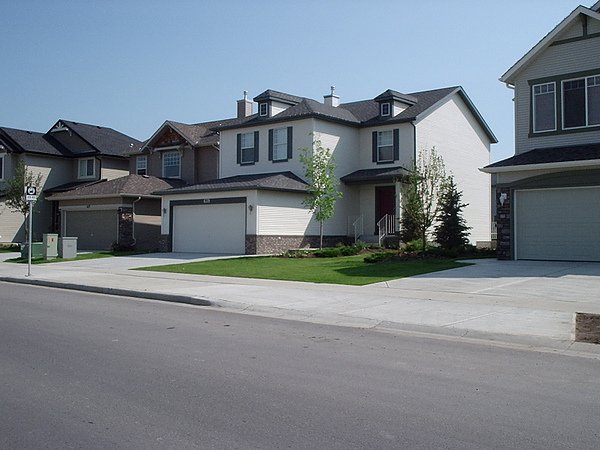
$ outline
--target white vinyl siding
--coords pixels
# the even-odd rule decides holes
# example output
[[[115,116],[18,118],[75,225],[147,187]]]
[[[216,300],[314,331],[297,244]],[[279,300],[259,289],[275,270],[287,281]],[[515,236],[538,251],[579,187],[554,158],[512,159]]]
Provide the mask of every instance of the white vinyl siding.
[[[87,158],[78,160],[78,179],[94,178],[95,174],[95,158]]]
[[[162,176],[165,178],[181,178],[181,155],[177,150],[172,152],[164,152],[162,160]]]
[[[532,87],[533,103],[533,132],[553,131],[556,130],[556,102],[555,83],[548,83],[544,84],[535,85]]]
[[[262,235],[285,235],[290,236],[305,235],[319,235],[319,229],[318,222],[314,221],[312,213],[302,203],[304,196],[300,194],[259,192],[260,204],[257,209],[258,229],[257,234]],[[325,232],[332,230],[327,226]]]

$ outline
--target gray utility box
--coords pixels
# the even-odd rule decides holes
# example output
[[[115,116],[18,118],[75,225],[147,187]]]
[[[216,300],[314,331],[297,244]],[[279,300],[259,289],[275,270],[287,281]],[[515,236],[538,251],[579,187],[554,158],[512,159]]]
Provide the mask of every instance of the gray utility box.
[[[71,259],[77,257],[77,237],[61,237],[59,240],[59,256],[64,259]]]
[[[48,234],[43,234],[43,257],[46,259],[55,259],[58,255],[58,234],[46,233]]]

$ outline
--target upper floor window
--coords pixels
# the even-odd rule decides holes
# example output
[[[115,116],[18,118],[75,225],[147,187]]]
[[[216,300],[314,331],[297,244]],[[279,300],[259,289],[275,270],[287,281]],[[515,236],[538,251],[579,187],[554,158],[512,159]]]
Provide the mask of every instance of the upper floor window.
[[[136,159],[136,174],[139,175],[147,175],[147,157],[148,156],[145,155],[141,156],[137,156]]]
[[[264,117],[268,115],[268,104],[266,103],[260,103],[259,106],[259,116]]]
[[[82,179],[85,178],[93,178],[95,175],[95,158],[86,158],[78,160],[78,178]]]
[[[372,161],[378,163],[388,163],[396,161],[399,159],[399,129],[392,129],[394,130],[374,131],[372,134],[372,145],[373,149],[372,154]]]
[[[551,83],[541,84],[533,86],[533,132],[551,131],[556,130],[555,83]]]
[[[237,148],[237,164],[253,164],[258,161],[258,132],[250,132],[248,133],[241,133],[237,135],[238,141]]]
[[[5,154],[0,154],[0,181],[2,181],[5,179],[4,166],[4,162]]]
[[[162,159],[162,176],[165,178],[181,178],[181,155],[179,151],[174,151],[170,152],[164,152]]]
[[[277,162],[278,161],[286,161],[292,158],[292,127],[287,127],[285,128],[281,128],[269,130],[269,160]]]
[[[593,76],[582,78],[562,81],[563,129],[586,127],[589,126],[600,125],[600,76]]]
[[[390,103],[381,103],[380,106],[380,115],[383,116],[389,116],[390,114]]]

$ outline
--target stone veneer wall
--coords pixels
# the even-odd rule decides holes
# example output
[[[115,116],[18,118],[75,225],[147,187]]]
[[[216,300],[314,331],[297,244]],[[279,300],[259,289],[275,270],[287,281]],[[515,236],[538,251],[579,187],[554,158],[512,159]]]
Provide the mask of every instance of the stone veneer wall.
[[[497,208],[496,220],[497,226],[497,258],[500,260],[508,260],[512,259],[512,255],[511,240],[512,236],[511,223],[511,192],[510,188],[497,188],[497,198],[496,196]],[[500,202],[500,196],[505,193],[506,197],[503,206]]]
[[[125,247],[130,246],[134,244],[133,235],[133,209],[128,207],[121,207],[118,212],[118,245]]]
[[[307,236],[301,235],[297,236],[251,235],[246,235],[245,254],[262,254],[281,253],[291,249],[310,248],[319,248],[320,236]],[[339,243],[348,244],[350,239],[346,236],[323,236],[323,247],[329,247],[334,246]]]
[[[159,239],[157,243],[157,247],[160,252],[170,252],[172,251],[170,235],[163,235],[161,234]]]

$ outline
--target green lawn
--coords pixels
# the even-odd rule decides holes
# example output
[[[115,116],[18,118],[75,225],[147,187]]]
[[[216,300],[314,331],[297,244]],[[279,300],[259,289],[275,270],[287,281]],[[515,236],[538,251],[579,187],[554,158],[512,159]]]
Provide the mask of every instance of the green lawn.
[[[209,275],[311,282],[353,285],[363,285],[470,265],[452,260],[435,260],[387,261],[373,264],[365,263],[362,255],[355,256],[332,258],[303,258],[261,257],[226,259],[140,268],[135,270],[140,270]]]

